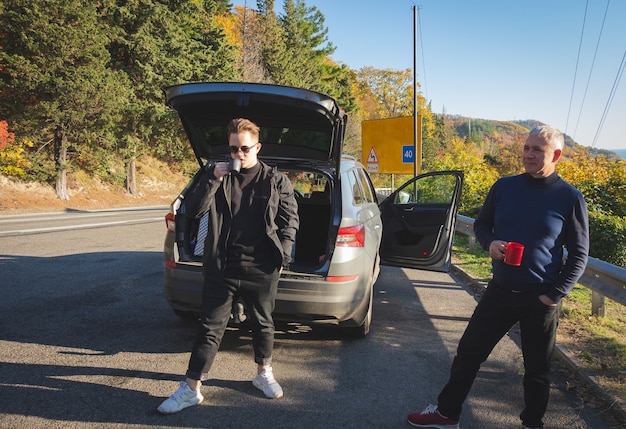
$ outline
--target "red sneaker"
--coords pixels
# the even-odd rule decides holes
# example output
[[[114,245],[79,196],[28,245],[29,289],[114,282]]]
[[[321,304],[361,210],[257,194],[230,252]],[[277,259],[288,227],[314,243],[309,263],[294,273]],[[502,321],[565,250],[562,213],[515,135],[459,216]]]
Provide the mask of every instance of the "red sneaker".
[[[420,413],[413,413],[408,416],[408,423],[415,427],[438,429],[460,429],[458,421],[450,419],[441,415],[438,411],[437,406],[433,405],[430,405]]]

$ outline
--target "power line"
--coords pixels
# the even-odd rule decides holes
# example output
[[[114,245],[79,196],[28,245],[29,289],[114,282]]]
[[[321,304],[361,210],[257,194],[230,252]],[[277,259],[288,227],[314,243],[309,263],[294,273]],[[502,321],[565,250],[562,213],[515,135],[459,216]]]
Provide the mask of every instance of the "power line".
[[[598,139],[605,120],[619,83],[626,64],[626,51],[625,51],[614,82],[601,119],[597,130],[592,143],[591,147],[594,148]]]
[[[566,124],[564,132],[567,134],[568,127],[571,108],[572,107],[573,97],[576,81],[580,57],[583,38],[588,7],[588,0],[587,0],[585,10],[581,32],[581,36],[580,38],[578,51],[575,71],[574,76],[568,109],[567,119],[566,120]]]
[[[610,0],[607,0],[607,4],[605,12],[597,42],[592,62],[587,82],[582,100],[580,109],[576,123],[576,126],[572,138],[575,139],[576,132],[579,124],[586,97],[594,66],[601,38],[609,8]]]

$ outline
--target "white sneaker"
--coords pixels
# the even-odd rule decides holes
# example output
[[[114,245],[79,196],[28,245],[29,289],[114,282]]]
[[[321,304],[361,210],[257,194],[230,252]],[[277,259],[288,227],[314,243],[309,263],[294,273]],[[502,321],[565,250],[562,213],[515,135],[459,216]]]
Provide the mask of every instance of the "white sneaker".
[[[190,388],[186,381],[181,381],[178,390],[162,403],[157,409],[161,414],[174,414],[188,407],[196,405],[203,401],[204,399],[199,390],[195,391]]]
[[[273,399],[277,399],[283,397],[283,391],[280,385],[278,384],[273,375],[273,371],[271,367],[265,369],[260,373],[252,380],[252,384],[257,388],[263,391],[266,397]]]

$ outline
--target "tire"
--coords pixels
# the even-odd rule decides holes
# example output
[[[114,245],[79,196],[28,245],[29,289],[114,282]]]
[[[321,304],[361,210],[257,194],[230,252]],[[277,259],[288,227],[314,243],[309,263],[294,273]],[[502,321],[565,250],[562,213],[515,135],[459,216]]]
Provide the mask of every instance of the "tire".
[[[371,326],[373,307],[373,284],[370,289],[370,293],[368,306],[368,310],[365,316],[365,318],[361,325],[354,327],[343,327],[342,332],[344,336],[354,338],[365,338],[369,334]]]

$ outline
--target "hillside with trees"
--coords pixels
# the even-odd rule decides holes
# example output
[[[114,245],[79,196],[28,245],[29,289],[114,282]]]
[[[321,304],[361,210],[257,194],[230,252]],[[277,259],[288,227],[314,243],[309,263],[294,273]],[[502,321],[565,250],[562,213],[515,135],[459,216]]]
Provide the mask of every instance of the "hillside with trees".
[[[70,0],[6,0],[0,3],[0,174],[20,181],[45,183],[54,188],[58,199],[69,200],[68,179],[83,174],[135,195],[141,192],[137,180],[137,160],[151,158],[189,176],[198,168],[176,113],[165,107],[162,88],[178,83],[197,81],[247,81],[299,86],[334,96],[350,117],[344,152],[361,158],[361,120],[411,116],[413,112],[412,70],[377,69],[369,66],[356,71],[331,59],[334,49],[322,12],[302,0],[283,0],[281,13],[275,13],[275,0],[257,0],[255,8],[231,7],[227,0],[128,1],[112,0],[97,2]],[[500,176],[521,172],[520,152],[526,133],[540,121],[494,121],[435,114],[420,90],[417,109],[423,120],[423,170],[462,169],[466,175],[461,213],[474,217],[490,185]],[[567,150],[558,172],[584,192],[592,214],[592,232],[600,238],[593,256],[626,266],[626,164],[613,154],[593,152],[566,137]],[[388,174],[371,175],[377,187],[388,187],[392,181]]]

